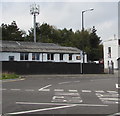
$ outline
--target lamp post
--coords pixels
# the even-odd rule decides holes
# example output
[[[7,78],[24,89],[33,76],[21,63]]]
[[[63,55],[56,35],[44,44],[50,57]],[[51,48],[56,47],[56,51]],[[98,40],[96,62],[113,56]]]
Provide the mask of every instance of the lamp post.
[[[85,10],[82,11],[82,31],[84,31],[84,13],[90,11],[95,10],[92,8]],[[84,49],[82,54],[83,56],[83,64],[81,68],[82,68],[81,71],[81,73],[85,74],[84,73],[84,65],[85,59],[84,55],[85,57]],[[83,46],[84,46],[84,45],[83,44]]]
[[[82,31],[84,31],[84,14],[85,12],[94,10],[95,9],[91,8],[87,10],[83,10],[82,13]]]

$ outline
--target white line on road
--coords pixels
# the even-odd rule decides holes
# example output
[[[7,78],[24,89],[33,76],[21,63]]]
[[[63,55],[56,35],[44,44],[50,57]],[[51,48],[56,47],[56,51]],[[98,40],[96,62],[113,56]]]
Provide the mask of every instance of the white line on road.
[[[116,91],[108,91],[106,92],[113,93],[119,93]]]
[[[94,106],[100,107],[107,106],[109,105],[105,105],[101,104],[103,105],[99,104],[84,104],[70,103],[40,103],[26,102],[16,102],[16,104],[20,104],[29,105],[66,105],[66,106],[70,105],[83,106],[91,106],[96,107]]]
[[[64,91],[63,89],[62,89],[54,89],[54,91],[59,91],[57,92]]]
[[[97,90],[94,92],[100,93],[104,93],[104,91],[102,90]]]
[[[49,92],[51,90],[49,89],[43,89],[39,91],[45,92]]]
[[[67,90],[70,92],[78,92],[78,90]]]
[[[120,101],[120,99],[116,98],[100,98],[98,99],[105,100],[109,100]]]
[[[20,91],[22,89],[11,89],[9,90],[16,91]]]
[[[28,113],[39,112],[43,111],[52,110],[59,109],[72,107],[77,106],[75,104],[73,105],[62,106],[49,108],[39,109],[26,111],[17,112],[11,113],[6,113],[11,115],[18,114],[23,114]]]
[[[89,92],[90,94],[91,90],[82,90],[82,92]]]
[[[43,87],[39,89],[38,90],[38,91],[42,91],[42,90],[52,86],[53,85],[48,85]]]
[[[0,88],[0,91],[4,90],[8,90],[5,88]]]
[[[71,81],[66,81],[68,82],[63,82],[57,84],[64,84],[71,83]]]
[[[60,95],[65,96],[79,96],[79,93],[75,93],[74,91],[74,93],[64,92],[58,92],[60,93],[55,93],[55,95],[59,95],[62,96]]]

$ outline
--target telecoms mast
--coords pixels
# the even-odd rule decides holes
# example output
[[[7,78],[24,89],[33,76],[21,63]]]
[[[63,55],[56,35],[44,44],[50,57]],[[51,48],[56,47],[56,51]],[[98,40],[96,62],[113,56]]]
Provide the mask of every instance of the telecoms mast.
[[[34,18],[34,42],[36,42],[36,16],[39,15],[39,5],[34,4],[30,6],[30,14],[32,14]]]

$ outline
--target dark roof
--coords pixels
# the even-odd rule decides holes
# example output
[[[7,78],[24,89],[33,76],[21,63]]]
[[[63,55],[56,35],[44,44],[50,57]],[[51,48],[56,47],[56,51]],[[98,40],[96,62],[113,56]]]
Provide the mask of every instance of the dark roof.
[[[2,45],[0,45],[0,48],[2,48],[2,51],[5,52],[44,52],[59,53],[80,53],[80,50],[76,48],[70,47],[65,47],[52,43],[45,43],[35,42],[37,43],[32,42],[28,42],[14,41],[2,41]]]

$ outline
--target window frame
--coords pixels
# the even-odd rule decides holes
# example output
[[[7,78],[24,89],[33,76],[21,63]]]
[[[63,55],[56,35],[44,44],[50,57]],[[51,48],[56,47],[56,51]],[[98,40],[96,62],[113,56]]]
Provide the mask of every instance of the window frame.
[[[40,60],[40,53],[32,53],[32,60],[35,61],[36,59],[36,61]]]
[[[47,53],[47,60],[49,61],[53,61],[54,59],[54,53]]]
[[[20,53],[20,59],[21,61],[25,61],[29,60],[29,53]]]
[[[74,54],[69,54],[69,61],[72,61],[72,55]]]
[[[15,56],[9,56],[9,61],[14,61],[15,60]]]

